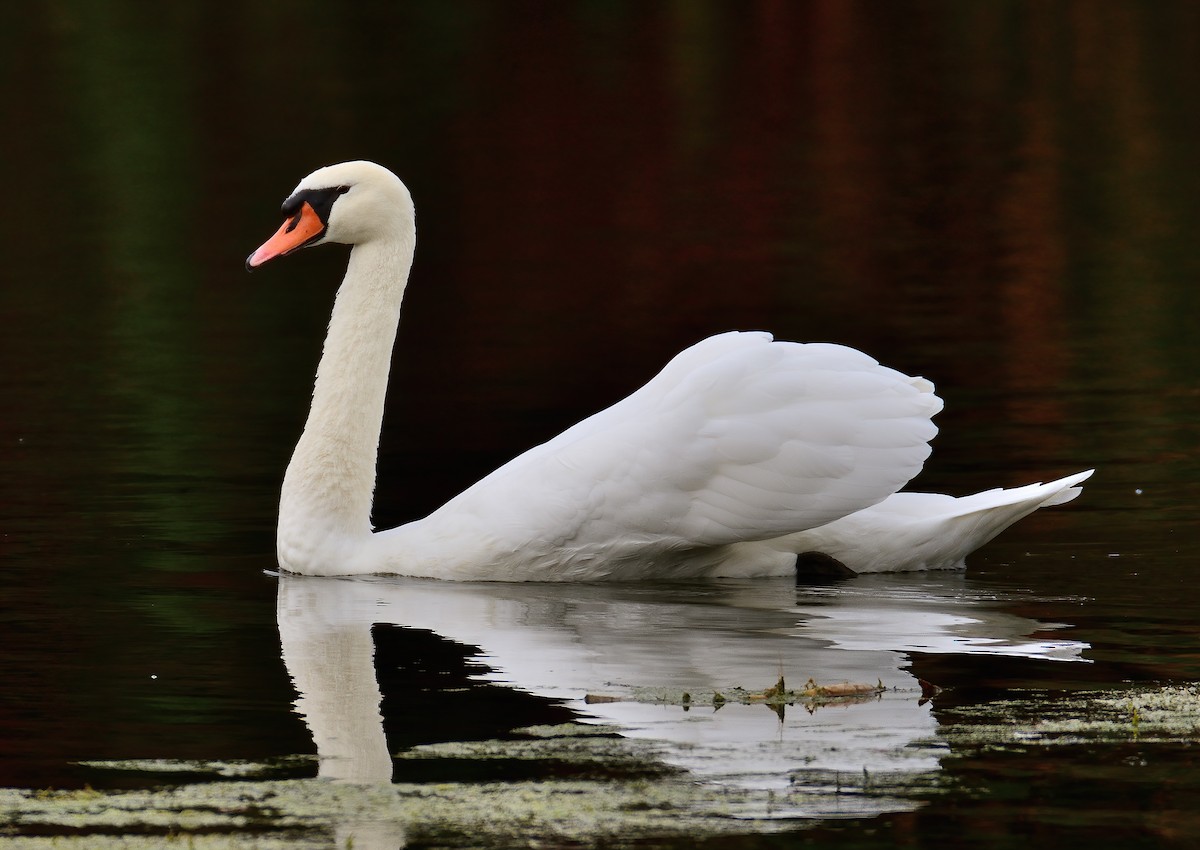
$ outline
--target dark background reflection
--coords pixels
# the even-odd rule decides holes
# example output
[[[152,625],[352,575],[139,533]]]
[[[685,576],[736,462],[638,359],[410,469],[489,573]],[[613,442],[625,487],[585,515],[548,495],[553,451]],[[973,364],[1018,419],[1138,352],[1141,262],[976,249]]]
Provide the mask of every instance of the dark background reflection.
[[[934,455],[917,485],[956,494],[1100,467],[1077,506],[1030,520],[977,557],[978,574],[1135,605],[1138,617],[1163,605],[1197,606],[1191,576],[1197,553],[1197,286],[1200,6],[1189,2],[598,2],[163,3],[46,1],[27,4],[0,27],[0,173],[4,190],[0,300],[0,642],[5,683],[0,698],[0,784],[34,786],[82,781],[68,760],[89,757],[255,757],[310,750],[279,657],[273,622],[273,525],[278,482],[302,420],[325,321],[345,252],[327,247],[247,277],[241,262],[278,224],[278,205],[302,175],[327,162],[368,157],[391,167],[409,184],[418,207],[418,253],[396,355],[375,520],[385,526],[424,514],[510,456],[631,391],[685,344],[729,328],[768,328],[783,338],[842,341],[937,383],[947,402]],[[1198,676],[1196,629],[1174,624],[1166,670]],[[1070,574],[1026,552],[1076,557]]]

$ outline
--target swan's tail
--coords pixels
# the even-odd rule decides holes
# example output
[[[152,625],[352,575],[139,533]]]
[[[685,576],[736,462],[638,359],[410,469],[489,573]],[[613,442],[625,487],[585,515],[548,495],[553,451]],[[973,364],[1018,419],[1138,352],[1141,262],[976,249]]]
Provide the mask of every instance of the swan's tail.
[[[1094,473],[1092,469],[1056,480],[1009,489],[998,488],[959,498],[944,495],[899,492],[878,504],[821,527],[786,537],[777,542],[800,554],[819,553],[835,560],[854,572],[876,572],[963,568],[966,556],[1038,508],[1063,504],[1081,494],[1080,484]]]

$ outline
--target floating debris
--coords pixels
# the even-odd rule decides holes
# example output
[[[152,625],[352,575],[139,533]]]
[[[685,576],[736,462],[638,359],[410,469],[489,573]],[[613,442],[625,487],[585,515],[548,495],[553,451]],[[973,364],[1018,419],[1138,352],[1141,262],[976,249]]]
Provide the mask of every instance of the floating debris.
[[[921,689],[921,697],[918,704],[923,705],[941,693],[943,689],[923,679],[918,679],[918,683]]]
[[[848,704],[876,698],[887,689],[880,680],[873,684],[846,681],[822,685],[809,678],[800,690],[788,689],[784,678],[781,674],[775,684],[760,690],[749,690],[740,686],[733,686],[707,695],[703,692],[648,688],[634,689],[626,695],[588,693],[583,700],[585,704],[599,704],[623,702],[676,705],[688,710],[694,707],[710,706],[717,710],[728,703],[748,705],[761,704],[774,708],[800,704],[811,710],[826,704]]]
[[[584,697],[585,704],[602,704],[626,701],[623,697],[599,694],[589,694]]]
[[[878,695],[886,690],[880,679],[875,685],[846,682],[837,683],[829,685],[819,685],[810,677],[802,693],[805,698],[840,698]]]

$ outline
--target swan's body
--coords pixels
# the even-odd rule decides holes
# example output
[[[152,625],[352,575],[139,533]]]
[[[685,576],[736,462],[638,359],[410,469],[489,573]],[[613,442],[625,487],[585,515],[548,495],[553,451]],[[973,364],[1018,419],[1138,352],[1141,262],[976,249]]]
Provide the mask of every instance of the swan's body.
[[[965,514],[985,514],[988,522],[963,521],[962,500],[923,494],[893,494],[920,470],[936,430],[930,419],[942,406],[930,382],[885,368],[861,352],[835,345],[776,342],[763,333],[730,333],[712,337],[680,353],[642,389],[503,466],[424,519],[386,531],[372,532],[370,521],[375,465],[392,350],[415,243],[414,209],[408,191],[392,173],[372,163],[354,162],[322,168],[303,180],[285,204],[286,224],[246,261],[249,268],[304,246],[326,241],[352,244],[347,272],[336,299],[306,425],[283,480],[278,531],[279,566],[290,572],[320,575],[388,573],[462,580],[580,580],[785,575],[794,570],[797,554],[819,547],[854,570],[909,569],[961,566],[964,555],[1037,506],[1072,499],[1085,473],[1022,495],[1016,510],[1001,490],[975,496]],[[943,521],[952,534],[938,536]]]

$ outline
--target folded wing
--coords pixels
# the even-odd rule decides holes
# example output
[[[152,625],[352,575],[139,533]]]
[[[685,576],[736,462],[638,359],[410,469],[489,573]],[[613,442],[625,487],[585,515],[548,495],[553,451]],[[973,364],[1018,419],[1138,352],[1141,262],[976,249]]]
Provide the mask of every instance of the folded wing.
[[[595,559],[635,551],[642,555],[769,539],[825,524],[885,500],[920,470],[937,429],[929,419],[942,408],[930,382],[887,369],[860,351],[836,345],[776,342],[766,333],[729,333],[710,338],[680,353],[650,382],[630,396],[511,461],[421,522],[429,533],[442,524],[441,534],[484,540],[495,558],[508,551]]]

